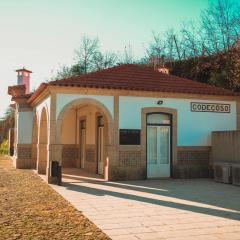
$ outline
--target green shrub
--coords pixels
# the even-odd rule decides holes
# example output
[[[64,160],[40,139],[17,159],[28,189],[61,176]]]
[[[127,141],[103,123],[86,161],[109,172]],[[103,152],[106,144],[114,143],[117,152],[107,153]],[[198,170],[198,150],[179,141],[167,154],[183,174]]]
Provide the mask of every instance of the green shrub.
[[[2,143],[1,145],[0,143],[0,155],[3,155],[8,154],[8,140],[4,140]]]

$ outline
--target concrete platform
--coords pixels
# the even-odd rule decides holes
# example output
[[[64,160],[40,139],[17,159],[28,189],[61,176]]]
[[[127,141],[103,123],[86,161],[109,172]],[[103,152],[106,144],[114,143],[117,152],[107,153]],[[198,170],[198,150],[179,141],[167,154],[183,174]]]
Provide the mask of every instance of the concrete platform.
[[[70,171],[63,171],[63,186],[51,185],[52,187],[101,229],[110,237],[115,240],[164,239],[186,240],[190,239],[219,240],[240,240],[240,188],[235,186],[218,183],[207,179],[185,180],[158,180],[115,182],[107,182],[96,176],[91,176],[87,174],[79,176],[76,171],[68,169]]]

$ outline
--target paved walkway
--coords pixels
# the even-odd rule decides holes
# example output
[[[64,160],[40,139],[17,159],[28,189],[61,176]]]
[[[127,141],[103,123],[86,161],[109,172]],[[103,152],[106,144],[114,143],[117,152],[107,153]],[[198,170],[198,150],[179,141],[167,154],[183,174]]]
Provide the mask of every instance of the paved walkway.
[[[240,188],[235,186],[216,183],[210,180],[158,180],[118,182],[106,182],[92,179],[82,178],[77,176],[65,175],[63,186],[58,186],[52,185],[53,188],[76,207],[80,211],[92,221],[110,237],[114,240],[166,239],[185,240],[191,239],[192,240],[240,240]]]

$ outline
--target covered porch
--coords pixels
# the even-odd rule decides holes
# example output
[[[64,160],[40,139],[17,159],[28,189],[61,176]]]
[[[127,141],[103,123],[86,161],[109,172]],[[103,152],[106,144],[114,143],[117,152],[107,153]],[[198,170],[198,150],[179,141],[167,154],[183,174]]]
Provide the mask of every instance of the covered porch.
[[[68,179],[83,180],[108,180],[109,152],[112,142],[112,117],[106,108],[98,101],[84,98],[75,100],[61,107],[55,121],[51,120],[56,113],[56,109],[50,106],[50,112],[45,106],[40,111],[36,111],[34,118],[33,131],[32,160],[38,174],[46,174],[46,178],[48,182],[55,182],[56,178],[53,174],[53,167],[52,163],[57,161],[62,171],[62,177],[64,180]]]
[[[57,121],[61,126],[60,138],[62,146],[62,160],[61,165],[64,173],[69,173],[79,175],[86,177],[108,179],[108,161],[107,146],[109,143],[109,131],[108,118],[102,109],[95,104],[91,104],[91,102],[76,103],[66,108],[62,114],[61,121]]]

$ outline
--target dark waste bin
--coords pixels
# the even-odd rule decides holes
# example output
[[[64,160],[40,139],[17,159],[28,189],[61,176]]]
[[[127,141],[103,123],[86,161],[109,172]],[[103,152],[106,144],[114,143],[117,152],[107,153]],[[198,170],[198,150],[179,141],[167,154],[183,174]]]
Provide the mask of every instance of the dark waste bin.
[[[57,161],[52,161],[51,170],[51,176],[54,177],[58,177],[58,172],[59,162]]]
[[[60,165],[59,167],[59,162],[57,161],[52,161],[51,168],[51,177],[56,177],[57,179],[57,184],[60,185],[62,184],[62,170]]]

